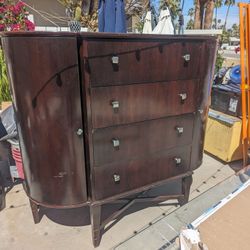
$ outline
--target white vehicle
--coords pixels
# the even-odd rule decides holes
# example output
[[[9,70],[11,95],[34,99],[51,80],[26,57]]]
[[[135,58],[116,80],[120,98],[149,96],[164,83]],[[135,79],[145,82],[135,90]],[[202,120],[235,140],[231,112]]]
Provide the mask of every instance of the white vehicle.
[[[221,49],[226,50],[233,50],[233,51],[238,47],[240,46],[240,39],[235,37],[230,37],[229,39],[229,43],[223,43],[221,47]]]
[[[229,46],[229,44],[227,43],[223,43],[221,46],[222,51],[223,50],[227,50],[227,49]]]

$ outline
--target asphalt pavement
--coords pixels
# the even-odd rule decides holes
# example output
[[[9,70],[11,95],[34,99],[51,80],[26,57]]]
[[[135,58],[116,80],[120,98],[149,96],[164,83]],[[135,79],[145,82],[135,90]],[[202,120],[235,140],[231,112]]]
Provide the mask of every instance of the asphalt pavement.
[[[237,55],[234,50],[221,50],[220,52],[223,56],[224,58],[229,59],[227,58],[236,59],[240,59],[240,54],[238,51]]]

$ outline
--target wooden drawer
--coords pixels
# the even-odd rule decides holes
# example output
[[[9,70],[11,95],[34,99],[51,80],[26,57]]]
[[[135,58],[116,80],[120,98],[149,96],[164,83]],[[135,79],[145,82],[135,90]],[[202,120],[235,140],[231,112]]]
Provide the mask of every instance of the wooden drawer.
[[[152,42],[124,41],[88,41],[88,58],[85,68],[90,75],[90,81],[93,86],[99,86],[118,85],[136,83],[142,83],[159,81],[163,81],[199,78],[200,60],[202,56],[202,47],[203,43],[200,41],[187,41],[180,41]]]
[[[194,115],[191,114],[181,116],[165,118],[128,125],[101,129],[97,129],[93,134],[94,156],[94,166],[99,168],[103,164],[125,161],[144,157],[157,152],[179,146],[191,144],[192,142],[192,132]]]
[[[196,102],[197,98],[194,96],[197,94],[198,86],[198,80],[188,80],[184,81],[175,81],[164,83],[141,84],[121,86],[91,88],[92,108],[92,124],[94,128],[100,128],[114,125],[125,124],[170,116],[194,112],[196,109]]]
[[[114,163],[97,168],[93,168],[94,180],[94,199],[97,200],[102,199],[138,188],[166,179],[170,177],[179,175],[184,173],[189,170],[191,146],[183,146],[185,147],[175,148],[168,151],[166,150],[158,152],[149,158],[146,154],[144,158],[142,158],[130,161],[119,163]],[[179,164],[175,162],[180,160],[181,161]]]

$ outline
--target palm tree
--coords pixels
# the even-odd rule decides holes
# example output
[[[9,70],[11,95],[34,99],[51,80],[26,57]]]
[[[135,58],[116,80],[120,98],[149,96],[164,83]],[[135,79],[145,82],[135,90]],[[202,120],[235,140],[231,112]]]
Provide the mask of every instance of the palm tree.
[[[216,18],[213,18],[212,25],[212,29],[216,29]]]
[[[200,13],[201,15],[200,5],[200,1],[198,0],[194,0],[195,10],[194,26],[194,29],[200,29],[201,27],[201,17]]]
[[[218,21],[217,22],[218,18],[218,7],[219,9],[222,5],[222,0],[215,0],[215,29],[219,28],[217,27]]]
[[[167,6],[170,11],[171,14],[174,19],[177,17],[178,13],[178,9],[180,8],[181,0],[161,0],[160,3],[160,9],[161,9],[165,6]]]
[[[181,9],[183,10],[184,8],[185,0],[182,0],[182,5]]]
[[[221,29],[221,26],[222,20],[220,19],[217,20],[218,28]]]
[[[194,15],[194,8],[190,8],[188,11],[188,16],[192,19]]]
[[[190,18],[186,26],[186,29],[193,29],[194,27],[194,22],[193,18],[194,14],[194,8],[190,8],[188,11],[188,15]]]
[[[239,37],[239,25],[238,25],[235,23],[233,24],[231,30],[232,28],[232,36],[235,37]]]
[[[225,3],[224,3],[227,7],[226,18],[225,16],[224,30],[226,29],[226,26],[229,13],[230,7],[233,5],[235,5],[235,0],[225,0]]]
[[[211,29],[213,18],[214,9],[215,5],[215,1],[213,0],[209,0],[207,1],[206,2],[205,16],[204,25],[204,29]]]
[[[194,28],[194,20],[192,19],[190,19],[187,24],[186,27],[187,30],[190,30]]]
[[[210,0],[194,0],[195,10],[194,25],[194,29],[202,29],[203,27],[203,20],[205,7],[207,3]]]

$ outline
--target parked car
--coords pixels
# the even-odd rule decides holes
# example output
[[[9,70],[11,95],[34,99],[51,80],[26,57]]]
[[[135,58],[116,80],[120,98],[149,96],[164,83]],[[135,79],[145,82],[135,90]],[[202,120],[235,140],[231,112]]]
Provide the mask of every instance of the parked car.
[[[239,46],[235,48],[235,52],[236,54],[240,52],[240,47]]]

